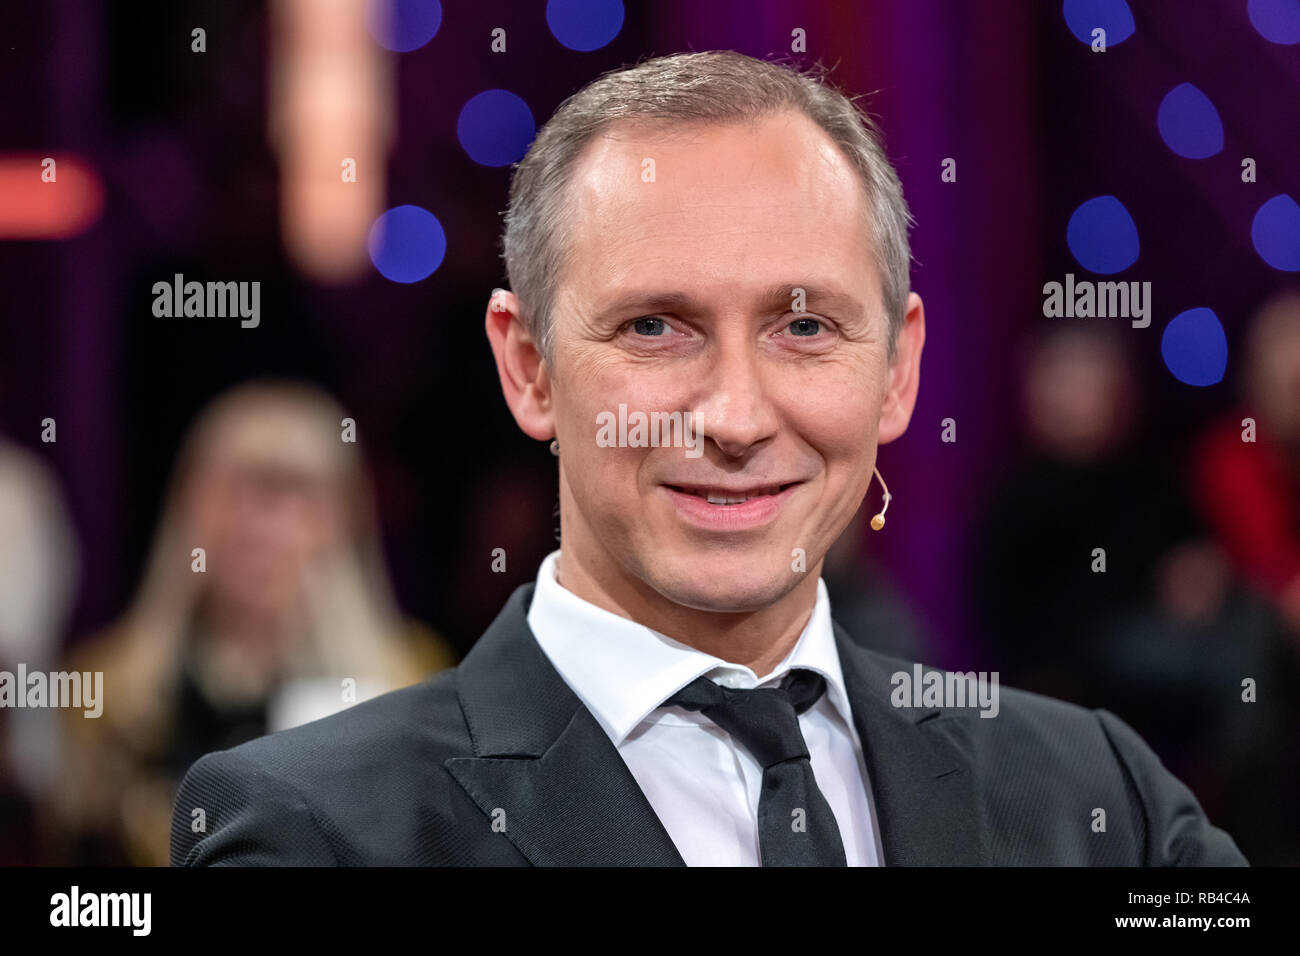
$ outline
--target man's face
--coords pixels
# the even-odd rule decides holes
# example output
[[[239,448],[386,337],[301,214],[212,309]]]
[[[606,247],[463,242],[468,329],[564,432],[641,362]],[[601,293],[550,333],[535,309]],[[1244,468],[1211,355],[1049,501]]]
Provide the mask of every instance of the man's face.
[[[559,439],[565,564],[574,557],[592,574],[642,583],[677,604],[704,610],[747,611],[769,606],[819,569],[821,558],[857,510],[871,478],[888,381],[887,323],[870,239],[865,191],[849,162],[819,126],[792,111],[747,124],[676,126],[624,123],[591,145],[575,171],[568,203],[570,264],[554,301],[555,360],[549,371],[554,428]],[[693,458],[685,447],[606,447],[599,439],[601,415],[618,417],[620,404],[633,413],[692,413],[701,451]]]

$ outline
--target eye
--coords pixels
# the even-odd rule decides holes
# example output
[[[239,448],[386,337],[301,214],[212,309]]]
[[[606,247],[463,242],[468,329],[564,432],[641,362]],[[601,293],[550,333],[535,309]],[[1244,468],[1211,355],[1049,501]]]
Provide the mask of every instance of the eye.
[[[821,330],[821,324],[819,320],[809,317],[801,317],[792,321],[788,327],[792,335],[798,337],[812,337],[817,335]]]
[[[661,318],[653,316],[646,316],[633,320],[632,327],[636,334],[646,336],[662,336],[667,329],[665,321]]]

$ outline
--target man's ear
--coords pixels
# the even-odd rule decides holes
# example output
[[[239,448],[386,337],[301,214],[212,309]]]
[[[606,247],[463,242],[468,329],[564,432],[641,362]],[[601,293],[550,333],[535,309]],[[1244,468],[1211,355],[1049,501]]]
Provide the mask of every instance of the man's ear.
[[[919,385],[919,366],[925,338],[924,308],[920,295],[910,292],[903,325],[900,329],[895,357],[890,367],[888,391],[882,409],[878,430],[878,444],[884,444],[893,441],[905,432],[914,409]]]
[[[495,359],[505,400],[520,429],[533,439],[546,440],[555,435],[550,378],[541,354],[531,339],[522,319],[517,297],[508,290],[496,289],[488,304],[485,321],[486,331]]]

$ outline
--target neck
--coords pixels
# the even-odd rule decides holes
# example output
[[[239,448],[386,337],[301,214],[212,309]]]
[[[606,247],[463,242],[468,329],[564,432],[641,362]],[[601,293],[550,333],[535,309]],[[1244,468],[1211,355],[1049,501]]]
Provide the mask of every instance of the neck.
[[[724,661],[746,666],[761,678],[772,672],[794,647],[814,610],[821,565],[811,570],[792,590],[771,605],[752,611],[725,612],[692,608],[670,601],[643,581],[627,579],[613,560],[587,561],[578,549],[563,549],[557,569],[557,580],[565,589],[588,602]]]

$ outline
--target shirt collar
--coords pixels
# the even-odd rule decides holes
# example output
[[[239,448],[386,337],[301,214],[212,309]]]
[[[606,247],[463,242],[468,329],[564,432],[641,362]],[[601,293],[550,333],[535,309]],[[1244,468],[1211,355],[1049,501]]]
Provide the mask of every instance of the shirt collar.
[[[633,729],[678,690],[703,674],[730,687],[746,689],[775,683],[793,668],[806,668],[821,674],[827,681],[827,696],[845,723],[852,728],[852,718],[832,626],[829,599],[824,582],[819,577],[814,610],[794,647],[784,660],[761,681],[749,667],[727,662],[583,600],[560,585],[555,575],[560,551],[556,550],[542,561],[527,618],[530,629],[552,664],[605,729],[617,747]]]

